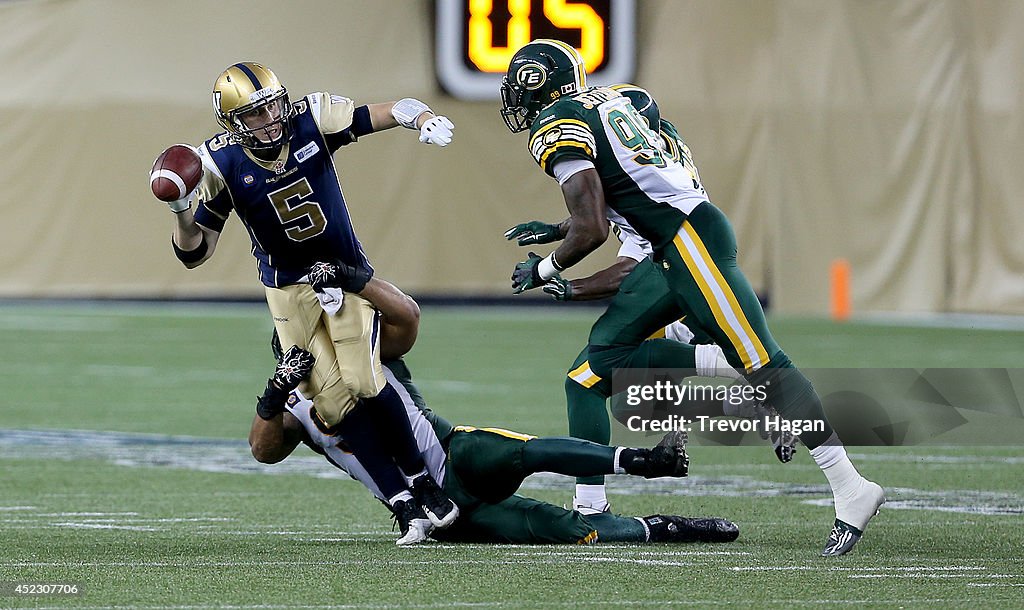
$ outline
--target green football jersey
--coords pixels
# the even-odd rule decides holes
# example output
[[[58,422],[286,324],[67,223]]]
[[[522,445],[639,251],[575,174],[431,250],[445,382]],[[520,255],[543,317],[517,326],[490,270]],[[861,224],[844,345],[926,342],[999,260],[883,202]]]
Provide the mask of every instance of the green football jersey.
[[[663,140],[665,151],[672,159],[682,164],[689,174],[693,183],[693,188],[700,191],[706,199],[707,195],[701,180],[692,154],[688,146],[682,138],[674,124],[662,117],[660,129]]]
[[[675,159],[659,145],[659,136],[650,130],[626,97],[613,89],[597,87],[560,99],[543,110],[531,126],[529,144],[531,154],[544,171],[553,176],[553,166],[561,160],[582,159],[593,162],[602,182],[608,207],[623,217],[643,237],[650,241],[656,252],[670,243],[687,215],[707,198],[702,188],[695,187],[693,176],[680,159]]]

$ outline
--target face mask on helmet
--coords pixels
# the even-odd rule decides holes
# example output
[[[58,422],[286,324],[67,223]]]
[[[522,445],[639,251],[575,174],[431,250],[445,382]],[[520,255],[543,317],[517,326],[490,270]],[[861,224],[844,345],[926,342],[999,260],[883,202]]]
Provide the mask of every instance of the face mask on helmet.
[[[252,150],[266,150],[280,147],[290,138],[292,109],[287,92],[272,71],[254,62],[245,62],[231,66],[225,70],[216,81],[213,93],[214,106],[218,121],[229,133],[232,141]]]
[[[542,39],[531,42],[522,48],[513,56],[500,89],[502,104],[501,114],[509,130],[514,133],[528,129],[543,109],[563,96],[578,92],[586,88],[585,80],[586,76],[582,58],[574,48],[562,42]]]

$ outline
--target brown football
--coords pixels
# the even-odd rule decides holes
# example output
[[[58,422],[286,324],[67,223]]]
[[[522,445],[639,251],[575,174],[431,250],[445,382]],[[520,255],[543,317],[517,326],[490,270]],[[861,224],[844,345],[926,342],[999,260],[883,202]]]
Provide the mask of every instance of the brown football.
[[[183,198],[194,189],[203,176],[203,168],[201,159],[197,153],[192,147],[185,145],[173,145],[160,154],[155,161],[151,172],[150,181],[153,194],[162,201],[169,202]]]

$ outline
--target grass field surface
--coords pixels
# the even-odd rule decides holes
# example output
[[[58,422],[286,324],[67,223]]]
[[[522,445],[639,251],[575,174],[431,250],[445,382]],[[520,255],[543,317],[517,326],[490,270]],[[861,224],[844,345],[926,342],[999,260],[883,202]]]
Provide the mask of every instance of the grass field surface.
[[[1024,607],[1024,479],[1022,446],[850,448],[854,461],[865,475],[886,487],[890,500],[851,556],[828,560],[817,556],[833,520],[827,485],[803,447],[791,464],[780,465],[767,447],[692,447],[690,477],[680,481],[637,481],[615,476],[608,485],[613,509],[623,514],[667,513],[726,516],[741,526],[740,540],[728,545],[507,546],[431,544],[396,549],[388,513],[367,492],[304,447],[278,466],[261,466],[250,457],[245,442],[256,398],[272,369],[269,317],[263,306],[101,304],[0,304],[0,365],[4,377],[0,428],[0,607],[177,608],[520,608],[707,607],[725,605],[768,607]],[[454,423],[503,427],[539,435],[564,435],[566,427],[562,379],[599,311],[591,309],[425,309],[418,346],[406,359],[430,406]],[[772,331],[796,363],[815,367],[1024,367],[1024,331],[776,319]],[[561,505],[572,501],[572,479],[541,474],[528,480],[521,493]],[[21,596],[8,590],[13,583],[76,583],[85,591],[77,596]]]

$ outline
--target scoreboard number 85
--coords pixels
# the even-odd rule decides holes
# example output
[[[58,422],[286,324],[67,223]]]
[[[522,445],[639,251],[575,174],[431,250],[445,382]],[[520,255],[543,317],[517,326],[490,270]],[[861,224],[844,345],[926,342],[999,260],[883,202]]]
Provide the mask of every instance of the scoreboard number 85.
[[[583,56],[588,72],[588,86],[632,81],[635,67],[635,0],[436,0],[436,72],[441,86],[455,97],[467,100],[494,100],[498,98],[498,88],[512,56],[522,46],[536,38],[554,38],[573,45]]]

